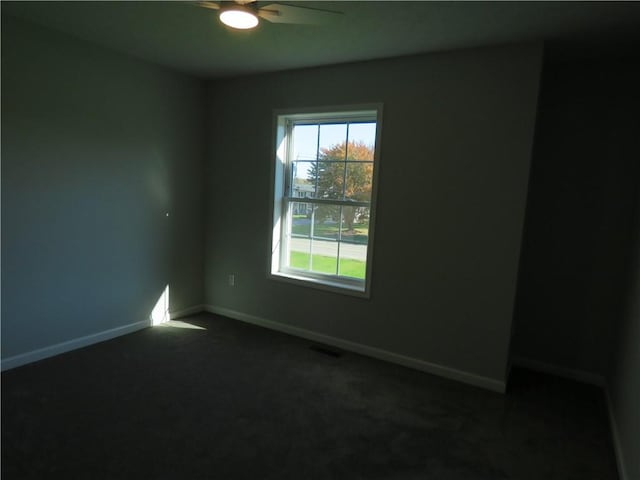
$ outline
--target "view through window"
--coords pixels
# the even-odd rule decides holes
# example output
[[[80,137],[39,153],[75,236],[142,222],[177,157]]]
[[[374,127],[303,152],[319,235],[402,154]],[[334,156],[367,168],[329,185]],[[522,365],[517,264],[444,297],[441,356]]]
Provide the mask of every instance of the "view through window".
[[[376,144],[378,120],[378,110],[321,114],[299,114],[278,116],[279,130],[276,181],[283,183],[280,198],[275,198],[274,225],[279,224],[281,229],[274,234],[274,254],[278,257],[273,263],[272,273],[303,279],[363,292],[370,269],[368,264],[372,225],[372,206],[376,160]]]

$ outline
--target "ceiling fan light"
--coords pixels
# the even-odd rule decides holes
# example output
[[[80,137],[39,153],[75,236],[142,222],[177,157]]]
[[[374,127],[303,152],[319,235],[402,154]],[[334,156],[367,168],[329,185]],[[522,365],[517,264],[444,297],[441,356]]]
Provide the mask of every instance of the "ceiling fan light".
[[[248,29],[255,28],[258,24],[258,17],[248,10],[238,7],[235,7],[223,10],[219,14],[220,21],[231,28],[240,29]]]

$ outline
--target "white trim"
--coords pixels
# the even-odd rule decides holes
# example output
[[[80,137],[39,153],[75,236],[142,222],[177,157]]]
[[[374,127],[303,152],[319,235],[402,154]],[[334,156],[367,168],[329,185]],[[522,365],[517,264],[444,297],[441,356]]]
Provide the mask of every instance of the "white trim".
[[[316,278],[313,272],[304,272],[308,275],[296,275],[296,271],[288,268],[274,273],[268,273],[268,278],[272,280],[281,281],[295,285],[319,289],[325,291],[368,299],[370,296],[365,292],[364,288],[365,282],[359,282],[362,287],[350,285],[349,282],[350,279],[344,278],[344,283],[338,282],[332,282],[328,279]]]
[[[150,320],[147,320],[122,326],[70,340],[6,358],[1,360],[1,370],[3,371],[11,369],[70,351],[114,338],[120,336],[137,331],[150,326]]]
[[[204,305],[205,311],[292,335],[316,342],[322,343],[353,352],[404,366],[428,373],[451,379],[500,393],[505,393],[505,382],[418,359],[362,344],[338,338],[269,320],[256,316],[226,308],[212,305]]]
[[[515,366],[522,367],[532,370],[541,372],[576,381],[604,388],[606,384],[604,376],[586,371],[568,368],[550,364],[536,360],[523,357],[514,356],[511,363]]]
[[[622,480],[630,480],[630,478],[627,474],[625,466],[624,457],[618,429],[612,402],[610,395],[608,385],[604,389],[611,432],[619,479]]]
[[[205,311],[204,305],[199,304],[187,308],[175,311],[170,311],[169,314],[171,320],[180,318],[199,313]]]

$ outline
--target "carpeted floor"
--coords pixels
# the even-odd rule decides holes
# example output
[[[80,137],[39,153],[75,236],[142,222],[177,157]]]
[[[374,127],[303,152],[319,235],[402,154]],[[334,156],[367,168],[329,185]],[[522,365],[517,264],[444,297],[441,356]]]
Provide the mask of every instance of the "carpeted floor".
[[[504,396],[347,352],[337,358],[311,349],[311,342],[204,313],[171,325],[142,331],[3,373],[2,378],[2,480],[19,479],[404,479],[465,480],[504,479],[561,480],[617,479],[602,392],[596,388],[522,370],[514,370],[508,394]],[[190,324],[204,329],[183,328]]]

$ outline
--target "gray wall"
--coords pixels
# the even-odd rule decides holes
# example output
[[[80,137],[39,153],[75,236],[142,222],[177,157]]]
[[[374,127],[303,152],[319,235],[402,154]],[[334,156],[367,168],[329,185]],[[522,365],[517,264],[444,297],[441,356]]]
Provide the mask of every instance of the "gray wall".
[[[209,304],[446,366],[504,382],[510,336],[541,61],[540,46],[517,46],[452,52],[210,82],[207,189],[205,300]],[[271,236],[269,212],[273,109],[361,103],[384,102],[384,117],[371,299],[366,300],[292,285],[267,278],[269,244]],[[227,286],[227,274],[236,273],[236,287]]]
[[[640,456],[638,452],[640,444],[640,265],[640,190],[636,202],[634,250],[629,262],[630,267],[629,284],[625,292],[625,312],[616,339],[616,346],[611,367],[609,383],[609,391],[612,411],[619,441],[618,447],[624,461],[624,467],[626,471],[626,479],[640,479]]]
[[[93,45],[2,15],[2,358],[8,357],[147,319],[166,284],[170,284],[172,310],[202,303],[202,200],[201,175],[203,155],[203,86],[196,81],[102,49]]]
[[[640,106],[636,92],[640,79],[637,63],[633,60],[614,60],[545,62],[535,140],[515,320],[513,355],[567,370],[584,373],[606,380],[619,460],[623,459],[627,479],[640,478],[640,409],[640,231],[640,211],[638,187],[640,172],[638,139]]]
[[[637,65],[621,59],[617,61],[583,61],[545,62],[542,82],[526,219],[516,313],[513,355],[549,365],[601,377],[606,374],[614,338],[614,326],[621,316],[631,234],[635,182],[640,172],[638,167],[637,138],[639,128],[637,99]]]

